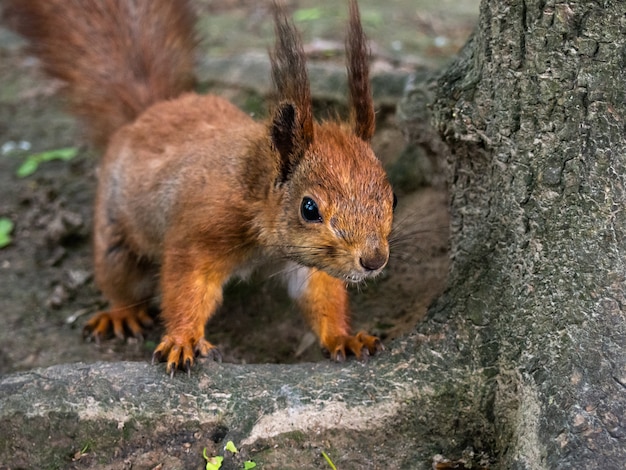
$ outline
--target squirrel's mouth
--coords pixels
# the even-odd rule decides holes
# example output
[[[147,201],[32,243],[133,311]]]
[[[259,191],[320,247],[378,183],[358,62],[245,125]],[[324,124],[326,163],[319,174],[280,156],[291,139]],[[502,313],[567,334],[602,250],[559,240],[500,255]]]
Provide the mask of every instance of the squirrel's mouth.
[[[343,276],[346,281],[351,284],[357,284],[361,283],[366,280],[375,278],[377,276],[382,272],[382,268],[376,271],[360,272],[348,274]]]
[[[301,265],[309,268],[318,269],[325,272],[331,276],[344,281],[350,284],[359,284],[369,279],[373,279],[382,273],[387,263],[381,263],[381,266],[374,269],[366,269],[361,266],[355,266],[352,260],[344,259],[342,263],[325,263],[321,264],[314,260],[307,258],[303,259],[299,256],[294,256],[292,260]]]

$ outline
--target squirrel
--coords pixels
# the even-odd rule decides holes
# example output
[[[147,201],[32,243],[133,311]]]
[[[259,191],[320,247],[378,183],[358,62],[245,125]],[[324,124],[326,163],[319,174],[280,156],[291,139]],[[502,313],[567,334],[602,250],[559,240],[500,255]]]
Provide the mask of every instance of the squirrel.
[[[82,121],[91,142],[104,153],[99,165],[93,232],[96,283],[109,302],[111,309],[95,314],[84,326],[85,337],[99,341],[110,335],[140,337],[153,321],[146,308],[159,291],[164,334],[153,354],[153,363],[166,361],[166,371],[189,370],[199,355],[221,361],[220,353],[205,337],[205,325],[221,304],[225,282],[265,263],[278,263],[290,297],[295,300],[320,343],[334,361],[343,361],[349,353],[362,360],[384,349],[380,339],[364,332],[355,335],[350,331],[347,286],[377,276],[388,262],[395,196],[382,166],[369,145],[375,129],[375,114],[369,79],[369,54],[356,0],[349,0],[349,18],[346,45],[350,119],[315,120],[312,111],[312,101],[301,37],[281,5],[274,1],[275,47],[269,52],[276,97],[268,120],[259,123],[222,97],[194,93],[195,17],[189,0],[8,0],[4,10],[16,31],[30,40],[31,48],[48,74],[64,81],[71,111]]]

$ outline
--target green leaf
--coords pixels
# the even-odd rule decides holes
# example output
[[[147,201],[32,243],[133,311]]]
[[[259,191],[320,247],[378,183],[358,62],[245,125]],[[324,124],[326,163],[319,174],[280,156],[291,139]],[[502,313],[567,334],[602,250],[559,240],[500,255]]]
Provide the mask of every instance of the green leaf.
[[[233,441],[228,441],[226,444],[224,449],[233,453],[237,453],[238,451],[238,450],[234,444]]]
[[[206,446],[203,450],[203,456],[207,463],[206,464],[206,470],[219,470],[222,464],[223,458],[224,457],[220,456],[208,457],[206,453]]]
[[[321,453],[324,458],[332,469],[333,470],[337,470],[335,466],[329,456],[323,451]]]
[[[23,178],[32,175],[37,169],[40,163],[55,160],[69,161],[78,155],[78,149],[74,147],[64,148],[47,151],[35,154],[29,155],[18,169],[17,174],[18,177]]]
[[[256,463],[252,461],[245,461],[244,464],[244,470],[250,470],[256,467]]]
[[[322,17],[322,9],[318,7],[313,8],[301,9],[296,10],[293,15],[294,21],[298,22],[318,20]]]
[[[206,466],[206,470],[219,470],[222,464],[223,458],[222,456],[216,456],[207,460]]]
[[[32,174],[36,171],[39,165],[39,161],[30,157],[28,157],[17,170],[17,177],[23,178]]]
[[[14,227],[13,222],[9,219],[4,217],[0,217],[0,248],[6,247],[10,244],[12,240],[11,233]]]
[[[78,153],[78,149],[74,147],[65,148],[48,151],[37,154],[42,161],[61,160],[67,161],[73,159]]]

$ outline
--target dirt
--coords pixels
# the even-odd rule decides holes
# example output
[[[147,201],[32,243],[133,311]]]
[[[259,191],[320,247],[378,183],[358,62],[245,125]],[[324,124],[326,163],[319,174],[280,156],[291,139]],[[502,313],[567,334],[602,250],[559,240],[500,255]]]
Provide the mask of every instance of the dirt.
[[[112,340],[97,344],[82,341],[81,329],[88,316],[107,306],[94,283],[91,256],[92,205],[98,156],[89,150],[74,119],[63,112],[63,101],[57,94],[60,84],[43,76],[36,61],[25,53],[24,42],[0,28],[0,217],[7,217],[15,224],[10,245],[0,250],[0,374],[61,363],[129,360],[148,361],[161,332],[159,326],[150,331],[143,342],[132,339],[125,341]],[[439,186],[399,195],[391,260],[382,277],[351,289],[354,330],[364,329],[380,336],[386,344],[393,345],[392,339],[411,331],[424,315],[429,304],[444,288],[448,267],[446,189]],[[296,309],[279,286],[257,274],[250,282],[235,282],[227,287],[224,305],[208,326],[208,338],[220,348],[226,362],[242,363],[316,361],[324,358]],[[433,64],[442,63],[461,46],[471,30],[477,11],[477,1],[453,2],[425,2],[424,10],[409,1],[394,2],[394,7],[383,10],[373,1],[361,1],[366,27],[370,27],[376,59],[390,67],[407,67],[423,61]],[[202,16],[203,48],[217,55],[233,54],[268,44],[271,25],[266,9],[251,1],[197,1]],[[296,11],[304,11],[299,23],[312,56],[319,60],[320,40],[341,42],[341,15],[332,13],[338,9],[334,2],[309,1],[298,2]],[[391,166],[405,145],[392,113],[380,116],[374,146],[382,161]],[[35,152],[77,146],[79,154],[70,161],[53,161],[41,164],[33,175],[20,179],[15,173],[27,156]],[[247,102],[241,91],[233,90],[237,102]],[[456,13],[446,14],[446,6],[455,5]]]

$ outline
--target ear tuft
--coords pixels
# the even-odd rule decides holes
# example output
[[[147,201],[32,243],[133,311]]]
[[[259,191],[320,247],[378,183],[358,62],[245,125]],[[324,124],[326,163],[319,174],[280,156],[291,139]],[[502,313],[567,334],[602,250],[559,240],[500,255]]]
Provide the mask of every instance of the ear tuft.
[[[306,65],[306,59],[301,38],[293,22],[285,13],[283,2],[274,0],[273,7],[275,30],[275,43],[274,50],[270,51],[271,71],[279,102],[290,102],[297,112],[296,120],[302,130],[297,132],[308,142],[312,141],[314,123],[309,80]]]
[[[350,0],[350,14],[348,33],[346,45],[348,76],[348,81],[350,96],[351,112],[356,135],[366,142],[370,142],[375,130],[375,115],[371,87],[369,80],[369,50],[364,32],[361,23],[357,0]]]
[[[280,155],[280,181],[285,182],[298,161],[303,149],[298,134],[297,112],[293,103],[289,102],[284,102],[279,105],[275,111],[270,130],[271,139],[274,146]]]

